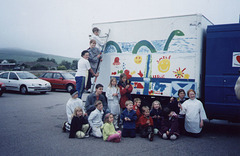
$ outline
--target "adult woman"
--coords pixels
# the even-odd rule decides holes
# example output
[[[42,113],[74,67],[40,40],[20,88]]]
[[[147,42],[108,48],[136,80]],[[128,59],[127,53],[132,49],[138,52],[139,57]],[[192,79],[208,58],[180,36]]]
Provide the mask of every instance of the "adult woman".
[[[85,82],[87,76],[88,70],[92,73],[93,76],[97,77],[98,76],[98,72],[96,75],[91,68],[90,64],[88,60],[89,56],[89,52],[86,50],[84,50],[81,55],[81,57],[79,61],[78,62],[78,67],[77,72],[75,77],[76,83],[76,88],[78,92],[78,96],[81,100],[82,95],[84,91],[85,85],[86,85]]]
[[[195,137],[199,137],[203,126],[203,120],[207,119],[206,114],[201,101],[197,100],[195,96],[196,94],[194,90],[190,89],[187,93],[189,99],[185,101],[182,105],[178,105],[181,109],[180,114],[185,114],[185,129],[188,133],[190,135]]]

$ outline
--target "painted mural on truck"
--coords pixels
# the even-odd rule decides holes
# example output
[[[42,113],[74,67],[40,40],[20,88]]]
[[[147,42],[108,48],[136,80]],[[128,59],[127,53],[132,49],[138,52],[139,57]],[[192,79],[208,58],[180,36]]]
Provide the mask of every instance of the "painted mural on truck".
[[[137,94],[149,95],[172,96],[177,96],[177,90],[181,88],[186,89],[184,90],[192,89],[196,90],[196,86],[195,79],[193,79],[195,75],[194,65],[195,57],[195,53],[194,49],[196,48],[195,42],[197,38],[190,37],[186,37],[184,33],[180,30],[175,30],[170,33],[169,37],[165,40],[151,40],[153,41],[142,40],[138,42],[122,42],[108,41],[105,49],[105,53],[117,53],[111,56],[111,72],[109,76],[119,78],[120,73],[125,73],[130,80],[132,81],[132,85],[134,89],[132,93]]]

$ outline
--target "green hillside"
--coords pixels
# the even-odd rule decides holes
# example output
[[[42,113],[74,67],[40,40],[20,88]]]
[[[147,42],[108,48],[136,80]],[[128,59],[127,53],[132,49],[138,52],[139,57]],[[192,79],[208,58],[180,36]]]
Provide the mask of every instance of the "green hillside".
[[[2,48],[0,50],[0,59],[13,59],[17,61],[18,62],[33,62],[37,60],[37,59],[41,57],[44,58],[55,59],[57,63],[61,63],[62,60],[64,60],[72,63],[73,60],[77,60],[80,58],[73,58],[60,56],[48,54],[46,54],[34,51],[20,49]]]

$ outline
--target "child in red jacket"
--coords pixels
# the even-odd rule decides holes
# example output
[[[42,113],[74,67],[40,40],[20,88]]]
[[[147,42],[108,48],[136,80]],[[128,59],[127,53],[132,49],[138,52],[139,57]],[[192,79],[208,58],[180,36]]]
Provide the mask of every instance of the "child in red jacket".
[[[136,132],[139,132],[139,119],[142,115],[141,110],[140,112],[141,100],[140,98],[134,98],[134,101],[133,110],[136,111],[137,118],[136,123]]]
[[[154,134],[153,129],[153,120],[151,116],[150,115],[149,107],[145,106],[142,107],[142,111],[143,115],[142,115],[139,120],[140,126],[140,136],[144,138],[149,137],[147,138],[151,141],[153,141]]]

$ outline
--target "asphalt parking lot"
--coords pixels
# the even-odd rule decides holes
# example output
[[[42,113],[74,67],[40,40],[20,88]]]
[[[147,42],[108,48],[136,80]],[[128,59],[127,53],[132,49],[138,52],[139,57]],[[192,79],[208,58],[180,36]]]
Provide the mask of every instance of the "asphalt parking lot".
[[[161,155],[239,155],[240,149],[240,124],[233,123],[229,123],[226,121],[214,120],[209,122],[205,122],[204,133],[201,138],[193,138],[185,136],[181,136],[177,141],[163,140],[159,137],[155,137],[153,142],[151,142],[138,136],[133,139],[127,138],[123,138],[120,143],[113,143],[105,142],[101,139],[97,139],[93,137],[82,139],[68,139],[68,133],[63,133],[61,129],[63,123],[67,118],[65,112],[65,105],[70,96],[67,92],[58,91],[56,92],[49,92],[44,95],[38,94],[23,95],[13,92],[4,93],[0,99],[0,150],[1,151],[0,155],[37,155],[85,155],[90,156],[99,155],[97,156],[107,155]]]

